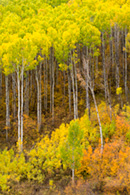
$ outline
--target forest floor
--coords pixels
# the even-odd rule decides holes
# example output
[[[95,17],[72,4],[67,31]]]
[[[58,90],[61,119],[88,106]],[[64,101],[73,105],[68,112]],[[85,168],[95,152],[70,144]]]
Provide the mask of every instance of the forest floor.
[[[78,186],[77,184],[74,188],[71,184],[70,186],[70,184],[65,187],[62,183],[62,186],[58,181],[57,184],[53,184],[53,186],[51,186],[48,184],[43,184],[45,185],[29,182],[25,181],[27,182],[23,182],[14,185],[10,192],[10,195],[129,195],[127,192],[123,191],[123,192],[118,190],[121,188],[118,186],[118,180],[117,182],[117,186],[113,185],[112,186],[112,181],[107,183],[101,191],[97,189],[94,189],[94,188],[95,183],[88,182],[84,182],[84,184]],[[93,189],[91,189],[92,187]],[[114,182],[115,184],[115,181]]]

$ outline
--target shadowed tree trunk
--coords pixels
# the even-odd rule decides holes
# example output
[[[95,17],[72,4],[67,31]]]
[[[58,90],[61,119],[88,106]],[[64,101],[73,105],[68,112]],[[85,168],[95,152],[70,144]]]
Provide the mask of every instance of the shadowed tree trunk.
[[[8,80],[8,76],[5,76],[5,80],[6,92],[6,141],[8,141],[8,131],[10,127],[10,120],[9,107],[9,91]]]
[[[23,102],[24,104],[23,95],[23,79],[24,65],[24,59],[22,62],[21,75],[21,151],[23,151]]]
[[[24,110],[25,114],[29,116],[29,71],[27,71],[25,81],[25,99]]]
[[[85,75],[86,85],[86,108],[88,112],[89,120],[90,118],[90,107],[89,94],[89,87],[88,83],[87,74]],[[88,47],[86,47],[86,58],[88,58]],[[87,70],[87,66],[82,68],[84,68],[84,70]],[[83,65],[85,65],[84,62]]]
[[[105,101],[107,98],[107,91],[106,84],[107,80],[106,75],[106,70],[105,57],[105,44],[104,39],[104,35],[103,31],[101,36],[102,40],[102,58],[103,70],[104,84],[105,97]]]
[[[128,75],[127,70],[127,54],[126,49],[125,50],[125,90],[126,100],[128,103],[128,91],[127,78],[127,73]],[[125,48],[126,48],[126,41],[127,33],[127,29],[125,26]]]
[[[12,103],[13,117],[15,120],[16,116],[16,77],[15,73],[16,72],[12,73],[12,87],[13,95],[12,99],[13,99]]]
[[[74,75],[74,69],[72,59],[72,53],[71,55],[71,66],[72,64],[71,71],[71,76],[72,84],[73,96],[73,100],[74,114],[74,119],[77,119],[78,116],[77,115],[76,100],[76,95],[75,88]]]
[[[71,83],[70,74],[70,70],[68,68],[67,72],[68,80],[68,87],[69,101],[69,113],[71,113]]]
[[[41,89],[42,73],[42,61],[40,62],[39,71],[39,116],[40,128],[41,130],[42,116],[42,102]]]
[[[18,139],[19,151],[21,147],[20,140],[21,142],[20,137],[21,137],[20,134],[21,136],[20,127],[21,127],[20,123],[21,125],[20,120],[20,79],[19,70],[19,66],[17,69],[17,79],[18,93]]]
[[[54,125],[54,91],[55,81],[55,77],[54,70],[55,72],[54,61],[54,52],[52,47],[52,50],[51,55],[52,53],[51,57],[52,71],[52,94],[51,92],[52,96],[52,119]]]
[[[39,85],[38,72],[38,67],[36,67],[36,77],[37,91],[37,126],[39,133],[40,131],[40,112],[39,114],[40,108],[40,103],[39,99],[40,101],[39,94],[40,96]]]
[[[75,58],[74,60],[74,68],[75,82],[75,96],[76,110],[76,118],[78,118],[78,89],[77,78],[77,74],[76,67]]]
[[[2,97],[2,71],[0,67],[0,100]]]
[[[119,74],[120,63],[119,62],[119,30],[116,24],[115,26],[115,51],[116,65],[116,88],[119,88],[120,79]]]
[[[48,82],[48,69],[47,58],[45,58],[44,67],[44,109],[47,110],[47,96]]]

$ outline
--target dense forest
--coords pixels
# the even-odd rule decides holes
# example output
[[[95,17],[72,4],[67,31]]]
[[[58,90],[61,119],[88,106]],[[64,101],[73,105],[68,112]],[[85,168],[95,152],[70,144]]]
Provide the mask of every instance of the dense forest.
[[[87,195],[100,194],[106,195],[109,194],[125,195],[130,194],[130,78],[130,0],[15,0],[1,0],[0,3],[0,194],[9,194],[14,195],[27,194],[31,195],[36,194],[40,195],[47,194]]]

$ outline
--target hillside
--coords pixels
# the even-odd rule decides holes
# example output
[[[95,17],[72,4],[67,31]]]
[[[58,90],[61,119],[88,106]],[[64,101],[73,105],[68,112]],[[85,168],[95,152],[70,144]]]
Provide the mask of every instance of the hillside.
[[[44,194],[58,194],[98,194],[102,193],[107,194],[130,194],[129,180],[130,124],[130,81],[129,77],[130,71],[130,1],[128,0],[57,0],[25,0],[2,0],[0,3],[0,146],[1,150],[0,157],[0,194]]]

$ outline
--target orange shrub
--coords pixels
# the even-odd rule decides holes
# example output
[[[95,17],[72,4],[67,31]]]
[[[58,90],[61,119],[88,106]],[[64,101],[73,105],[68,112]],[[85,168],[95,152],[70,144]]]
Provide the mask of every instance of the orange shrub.
[[[121,135],[124,135],[129,131],[130,127],[130,126],[128,122],[128,120],[127,122],[123,116],[117,116],[116,119],[116,134],[119,138]]]
[[[125,188],[129,193],[130,191],[130,147],[125,147],[125,142],[124,142],[120,140],[110,143],[106,143],[104,146],[103,154],[101,155],[100,151],[100,147],[95,149],[93,152],[91,147],[86,151],[84,151],[84,156],[82,161],[81,162],[81,167],[76,172],[77,176],[83,178],[87,177],[100,183],[100,187],[101,189],[101,185],[105,186],[107,182],[107,181],[112,180],[111,185],[116,186],[117,181],[118,181],[118,185],[119,191],[123,191]],[[107,179],[110,178],[109,180]]]

